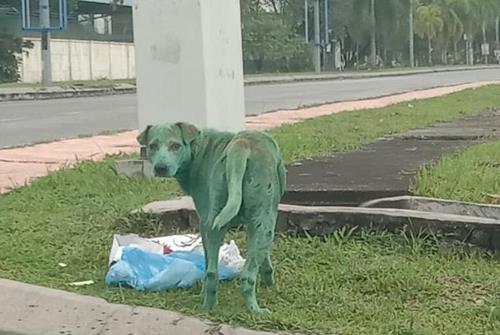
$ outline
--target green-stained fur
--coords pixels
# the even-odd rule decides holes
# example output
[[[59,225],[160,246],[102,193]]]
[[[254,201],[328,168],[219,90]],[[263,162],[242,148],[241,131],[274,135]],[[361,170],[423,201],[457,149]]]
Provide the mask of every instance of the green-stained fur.
[[[138,136],[139,143],[147,148],[147,156],[153,167],[155,175],[162,177],[175,177],[186,194],[192,196],[200,221],[200,229],[205,252],[206,270],[202,294],[204,307],[211,309],[217,302],[218,272],[218,254],[226,232],[232,226],[243,225],[247,227],[248,249],[247,260],[240,276],[244,298],[249,309],[257,312],[266,311],[257,305],[255,288],[258,271],[263,285],[272,285],[273,280],[270,254],[278,211],[278,205],[286,187],[286,172],[277,143],[266,133],[254,131],[245,131],[237,133],[221,132],[213,130],[200,130],[192,125],[183,123],[150,126]]]

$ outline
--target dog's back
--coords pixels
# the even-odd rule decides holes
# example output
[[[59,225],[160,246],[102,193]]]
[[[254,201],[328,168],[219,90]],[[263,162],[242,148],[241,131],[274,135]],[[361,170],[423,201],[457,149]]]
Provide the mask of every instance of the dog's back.
[[[255,131],[244,131],[237,134],[233,139],[233,141],[242,140],[246,142],[250,148],[250,154],[248,158],[248,163],[246,174],[249,177],[253,177],[256,175],[260,175],[266,171],[271,175],[276,177],[275,183],[278,188],[278,193],[280,197],[283,195],[286,189],[286,170],[279,147],[274,138],[267,134],[267,133]]]

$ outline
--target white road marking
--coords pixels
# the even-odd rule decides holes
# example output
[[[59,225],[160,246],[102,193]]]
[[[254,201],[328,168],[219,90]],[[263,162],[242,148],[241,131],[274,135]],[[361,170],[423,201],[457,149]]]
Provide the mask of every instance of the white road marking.
[[[24,120],[26,118],[6,118],[4,119],[0,119],[0,123],[3,123],[12,122]]]

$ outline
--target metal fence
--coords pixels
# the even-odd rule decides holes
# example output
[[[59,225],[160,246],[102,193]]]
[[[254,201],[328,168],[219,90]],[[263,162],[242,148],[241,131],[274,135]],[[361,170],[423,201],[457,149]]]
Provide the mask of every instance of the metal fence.
[[[132,11],[131,6],[116,4],[113,2],[107,2],[86,1],[79,1],[69,9],[68,27],[65,31],[57,32],[52,32],[51,37],[58,39],[73,39],[103,41],[128,42],[133,42],[133,30]],[[16,36],[29,37],[38,37],[39,34],[32,32],[26,32],[22,30],[20,2],[17,0],[2,0],[0,3],[0,33],[12,34]],[[37,12],[36,7],[32,12],[36,19]],[[54,17],[58,13],[53,13]]]

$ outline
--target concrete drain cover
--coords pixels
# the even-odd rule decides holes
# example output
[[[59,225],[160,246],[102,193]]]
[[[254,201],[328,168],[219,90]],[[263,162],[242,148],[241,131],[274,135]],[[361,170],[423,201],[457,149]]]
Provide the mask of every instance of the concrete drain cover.
[[[362,228],[382,230],[396,233],[407,232],[430,232],[438,236],[492,250],[500,249],[500,206],[468,203],[429,198],[406,196],[379,199],[368,202],[359,207],[315,206],[280,205],[277,226],[277,232],[281,234],[323,236],[329,235],[340,229],[357,227]],[[147,205],[134,213],[146,213],[160,216],[161,224],[172,231],[197,230],[198,220],[191,197],[183,197],[178,199],[154,202]]]

